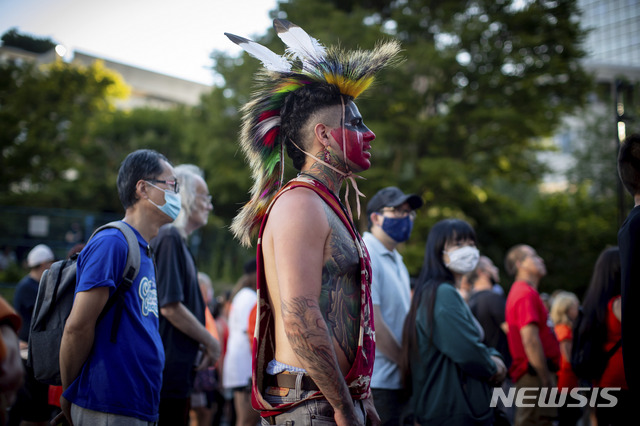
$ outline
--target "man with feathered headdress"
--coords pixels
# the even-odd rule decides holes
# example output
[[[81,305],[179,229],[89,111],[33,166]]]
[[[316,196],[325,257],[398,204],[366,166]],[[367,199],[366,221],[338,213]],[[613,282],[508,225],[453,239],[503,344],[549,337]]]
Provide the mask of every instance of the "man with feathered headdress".
[[[311,416],[344,425],[364,424],[367,416],[375,424],[380,423],[370,396],[369,386],[375,352],[370,286],[371,274],[368,253],[352,220],[350,208],[341,203],[338,197],[343,180],[348,179],[359,196],[353,175],[369,168],[371,141],[376,137],[364,124],[354,100],[372,83],[375,73],[394,60],[399,50],[397,41],[381,44],[371,51],[342,51],[336,48],[326,48],[297,26],[287,21],[275,19],[275,31],[288,47],[286,56],[280,56],[255,42],[230,34],[226,35],[265,65],[251,99],[243,109],[241,144],[252,169],[254,180],[251,199],[242,209],[231,226],[235,236],[248,246],[257,230],[258,308],[254,344],[252,403],[267,424],[284,424],[286,420],[300,421]],[[283,186],[284,149],[300,172],[298,177]]]

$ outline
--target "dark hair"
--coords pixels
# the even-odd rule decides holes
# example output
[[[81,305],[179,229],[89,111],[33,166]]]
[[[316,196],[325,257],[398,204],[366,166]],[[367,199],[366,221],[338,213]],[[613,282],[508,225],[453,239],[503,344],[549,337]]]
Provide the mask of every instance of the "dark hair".
[[[154,150],[146,149],[141,149],[130,153],[122,162],[118,173],[117,182],[118,194],[121,202],[125,210],[135,204],[138,200],[136,193],[136,185],[139,180],[150,179],[154,178],[161,174],[163,170],[161,161],[169,162],[165,156]]]
[[[403,327],[402,342],[403,342],[401,364],[403,380],[406,389],[410,392],[411,382],[410,356],[417,351],[416,332],[416,317],[418,308],[423,304],[427,304],[428,327],[432,330],[436,293],[439,286],[445,284],[454,285],[454,277],[451,271],[446,267],[442,258],[446,242],[459,242],[467,240],[477,241],[475,232],[468,222],[458,219],[446,219],[438,222],[431,229],[428,235],[422,268],[419,276],[416,282],[415,291],[411,302],[411,306]],[[430,332],[430,342],[433,336]]]
[[[255,273],[257,270],[257,262],[255,257],[253,257],[245,262],[243,265],[243,270],[244,274],[248,274]]]
[[[591,336],[599,341],[603,344],[606,337],[606,319],[608,303],[612,298],[621,294],[621,268],[619,248],[615,246],[606,249],[602,251],[596,262],[588,289],[585,295],[582,307],[583,320],[581,326],[582,332],[587,332]]]
[[[249,288],[255,290],[257,285],[257,277],[255,273],[256,271],[246,272],[239,278],[237,282],[234,286],[231,291],[230,299],[232,302],[239,291],[245,288]]]
[[[620,147],[618,157],[618,173],[622,182],[629,193],[633,196],[640,194],[640,134],[632,134],[623,141]]]
[[[339,90],[335,85],[315,82],[306,85],[287,96],[281,109],[281,126],[279,135],[281,143],[284,143],[289,157],[293,160],[293,164],[296,169],[300,171],[305,162],[305,154],[295,147],[291,141],[294,141],[300,148],[305,149],[307,137],[300,134],[302,129],[304,128],[312,114],[322,108],[338,105],[341,105],[341,97],[345,103],[349,102],[352,98],[341,94]]]

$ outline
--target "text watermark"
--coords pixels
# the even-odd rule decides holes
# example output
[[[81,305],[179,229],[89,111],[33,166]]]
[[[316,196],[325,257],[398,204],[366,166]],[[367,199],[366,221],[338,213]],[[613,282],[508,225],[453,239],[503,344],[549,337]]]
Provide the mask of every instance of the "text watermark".
[[[506,394],[502,388],[493,388],[493,392],[490,404],[491,407],[496,407],[499,399],[505,407],[532,407],[536,406],[543,407],[584,407],[588,405],[591,407],[613,407],[617,404],[618,399],[613,393],[620,391],[621,387],[606,387],[602,388],[594,387],[577,387],[570,390],[567,388],[560,389],[555,387],[551,388],[527,387],[519,388],[516,393],[516,387],[511,387]]]

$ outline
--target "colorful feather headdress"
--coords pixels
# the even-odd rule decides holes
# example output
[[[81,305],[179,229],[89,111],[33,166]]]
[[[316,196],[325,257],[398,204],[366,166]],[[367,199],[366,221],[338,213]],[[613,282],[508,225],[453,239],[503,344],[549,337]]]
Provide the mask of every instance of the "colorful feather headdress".
[[[300,27],[286,20],[274,19],[274,27],[278,36],[287,46],[286,53],[282,56],[255,42],[229,33],[224,34],[248,53],[262,62],[264,69],[258,76],[256,88],[250,100],[242,109],[242,125],[240,137],[240,144],[251,168],[254,184],[251,190],[251,199],[234,219],[231,228],[235,236],[246,246],[251,246],[251,237],[259,228],[272,199],[283,184],[284,168],[284,143],[279,136],[281,120],[280,112],[288,95],[305,86],[314,83],[322,83],[336,86],[342,94],[355,99],[370,86],[379,70],[390,64],[400,50],[399,42],[394,41],[378,44],[372,51],[344,51],[334,47],[326,48],[308,34]]]

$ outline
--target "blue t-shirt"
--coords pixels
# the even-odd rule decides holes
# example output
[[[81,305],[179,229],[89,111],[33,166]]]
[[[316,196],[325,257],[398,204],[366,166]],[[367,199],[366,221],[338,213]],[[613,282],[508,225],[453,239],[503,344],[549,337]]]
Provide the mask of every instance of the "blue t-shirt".
[[[158,329],[158,307],[155,274],[152,260],[147,253],[148,244],[134,228],[138,240],[141,254],[140,271],[130,290],[126,292],[124,308],[115,344],[109,341],[115,309],[111,309],[97,325],[93,348],[79,375],[64,393],[65,398],[77,405],[87,409],[137,418],[146,421],[153,422],[158,420],[158,416],[162,375],[165,359],[162,342]],[[120,281],[126,264],[128,246],[124,236],[118,229],[105,229],[97,234],[80,254],[77,265],[77,280],[76,293],[99,287],[108,287],[112,295]]]

